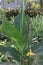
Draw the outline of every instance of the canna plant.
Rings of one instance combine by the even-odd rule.
[[[32,43],[32,30],[33,30],[33,32],[35,32],[38,33],[38,30],[37,31],[35,29],[33,30],[34,27],[34,25],[32,26],[32,18],[29,17],[27,15],[25,15],[25,13],[24,13],[24,1],[23,1],[23,8],[22,11],[15,18],[13,24],[10,23],[6,18],[6,17],[4,17],[2,18],[2,30],[1,31],[2,31],[2,34],[3,34],[11,39],[12,42],[11,42],[11,45],[13,43],[14,44],[14,47],[13,48],[11,46],[0,46],[1,49],[0,49],[0,52],[1,52],[6,55],[6,52],[8,52],[8,54],[11,54],[11,56],[10,56],[11,59],[10,60],[12,59],[12,60],[15,60],[18,61],[20,65],[35,65],[38,59],[38,57],[40,55],[42,56],[43,53],[42,49],[43,49],[43,42],[40,43],[39,42],[34,44],[34,43]],[[40,53],[40,51],[42,52]],[[4,52],[3,49],[4,49]],[[32,52],[32,51],[34,51]],[[27,53],[27,52],[29,52]],[[9,57],[9,55],[8,56]],[[28,18],[28,19],[27,18]],[[32,28],[33,27],[33,28]],[[36,60],[37,59],[37,60]],[[9,60],[8,60],[9,61]],[[41,61],[40,61],[41,62]],[[38,62],[39,63],[39,62]],[[41,64],[40,64],[41,65]]]
[[[15,51],[13,51],[13,49],[11,47],[8,47],[8,48],[6,47],[5,48],[7,48],[8,50],[7,51],[5,51],[5,54],[6,52],[9,51],[14,58],[14,59],[18,61],[19,60],[21,62],[22,65],[28,64],[27,63],[29,64],[32,65],[32,62],[34,64],[34,60],[36,64],[37,61],[35,61],[36,59],[38,60],[38,57],[42,56],[43,53],[42,48],[43,49],[43,42],[38,42],[38,43],[32,43],[32,39],[31,38],[32,38],[32,36],[30,37],[30,36],[32,33],[31,33],[31,30],[29,30],[31,28],[31,24],[29,29],[27,29],[28,27],[27,28],[22,28],[20,27],[21,24],[20,24],[21,23],[20,16],[22,16],[20,14],[22,14],[22,12],[19,13],[18,16],[15,18],[14,23],[12,24],[10,22],[8,22],[6,18],[3,18],[3,23],[2,23],[2,32],[5,36],[8,36],[13,41],[14,47],[15,49],[14,50],[16,50],[16,52]],[[26,18],[25,18],[24,24],[23,24],[23,27],[25,27],[25,23],[27,25],[27,22],[25,22],[31,19],[31,20],[33,20],[30,18],[30,19],[26,20]],[[36,32],[36,34],[38,33],[39,34],[38,32],[37,32],[38,30],[37,31],[33,30],[33,32]],[[26,29],[27,32],[25,33],[25,29]],[[34,27],[32,26],[35,29],[35,26]],[[39,29],[39,32],[40,32],[40,29]],[[30,34],[29,34],[29,31],[30,31]],[[14,53],[11,52],[13,51]],[[3,52],[1,50],[0,51]],[[18,60],[17,58],[19,58]],[[20,23],[19,20],[20,20]],[[29,35],[29,38],[28,35]],[[33,33],[33,34],[35,34]],[[32,51],[34,51],[32,52]],[[16,52],[18,52],[16,53]],[[40,53],[40,52],[42,52]],[[34,57],[36,57],[34,58]],[[25,62],[27,62],[25,63]],[[30,24],[30,23],[29,24]],[[33,25],[33,24],[32,24]],[[37,28],[36,29],[37,29]],[[29,31],[28,30],[29,30]],[[29,40],[30,39],[30,40]],[[12,43],[11,43],[12,44]],[[9,49],[8,49],[9,48]],[[11,49],[12,49],[12,50]],[[29,50],[30,49],[30,50]],[[28,53],[27,52],[28,52]],[[41,62],[41,61],[40,61]],[[23,64],[22,64],[23,63]]]

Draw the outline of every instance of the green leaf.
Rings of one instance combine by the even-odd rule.
[[[25,23],[25,16],[24,12],[22,16],[22,10],[15,18],[14,23],[15,27],[21,32],[22,31],[23,33],[23,27]]]
[[[24,49],[23,48],[25,44],[25,36],[21,33],[19,31],[16,27],[6,20],[6,18],[3,18],[2,31],[2,33],[9,37],[10,39],[14,41],[14,45],[18,48],[19,48],[20,51]]]

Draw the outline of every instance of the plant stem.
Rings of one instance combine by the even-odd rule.
[[[20,24],[20,30],[22,34],[23,25],[24,17],[24,0],[23,1],[22,12],[22,22]]]

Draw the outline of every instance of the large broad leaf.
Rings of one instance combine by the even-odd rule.
[[[25,23],[25,19],[26,17],[24,13],[22,13],[22,10],[15,18],[14,23],[15,27],[21,32],[23,32],[23,30]]]
[[[3,18],[2,31],[3,34],[7,36],[14,41],[16,42],[14,43],[17,48],[19,48],[19,50],[23,50],[23,48],[25,44],[25,36],[21,33],[19,31],[16,27],[7,21],[6,18]]]
[[[20,13],[15,17],[14,24],[16,28],[20,31],[21,24],[22,20],[22,12]]]

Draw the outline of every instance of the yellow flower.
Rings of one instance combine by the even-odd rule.
[[[32,52],[31,48],[30,51],[25,55],[27,56],[31,56],[36,55]]]

